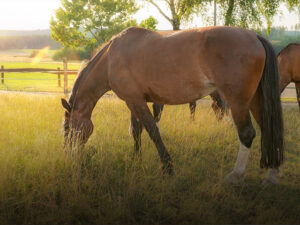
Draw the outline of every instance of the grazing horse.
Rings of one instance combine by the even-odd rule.
[[[211,27],[181,31],[166,36],[146,29],[133,27],[125,30],[111,39],[111,41],[96,54],[79,74],[75,82],[69,101],[62,99],[62,105],[66,109],[64,125],[65,135],[65,142],[71,145],[75,140],[81,144],[85,144],[93,131],[93,124],[91,120],[92,112],[97,102],[107,91],[112,90],[121,99],[125,101],[131,112],[131,120],[133,127],[134,148],[136,153],[140,152],[142,126],[146,129],[157,149],[162,163],[164,172],[172,174],[173,170],[172,160],[162,140],[154,119],[148,107],[147,102],[176,105],[193,102],[217,90],[222,93],[231,108],[232,116],[237,129],[240,145],[236,163],[232,172],[225,177],[227,183],[236,183],[243,180],[246,170],[246,166],[251,145],[256,133],[251,121],[250,110],[261,129],[261,157],[260,164],[262,168],[270,168],[266,180],[276,182],[277,171],[283,160],[284,147],[283,142],[283,126],[278,74],[277,59],[271,44],[266,40],[255,33],[246,29],[230,27]]]
[[[298,101],[299,109],[300,111],[300,44],[292,43],[288,45],[278,54],[278,62],[280,82],[280,89],[282,93],[286,87],[289,83],[294,82],[296,87],[297,101]]]

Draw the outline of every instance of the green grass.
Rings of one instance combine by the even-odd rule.
[[[57,74],[37,73],[5,73],[5,79],[4,84],[0,84],[0,90],[19,91],[31,91],[54,92],[63,92],[63,75],[61,75],[61,87],[58,86],[58,79]],[[63,64],[56,62],[42,63],[34,64],[27,62],[0,62],[0,65],[4,65],[4,68],[35,68],[56,69],[59,67],[63,70]],[[68,69],[76,70],[80,68],[80,63],[68,63]],[[68,75],[69,85],[70,90],[72,86],[77,75]]]
[[[48,62],[41,62],[37,64],[35,64],[28,62],[1,62],[0,60],[0,65],[3,65],[5,69],[10,68],[40,68],[53,69],[57,69],[59,66],[61,70],[62,68],[63,70],[63,63],[59,62],[52,61]],[[80,63],[72,63],[68,64],[68,69],[75,70],[80,68]]]
[[[281,101],[286,102],[293,102],[297,103],[297,98],[287,97],[281,97]]]
[[[281,184],[264,188],[260,185],[266,173],[259,168],[259,133],[253,144],[248,165],[248,172],[244,183],[235,187],[222,186],[222,179],[233,168],[239,145],[234,125],[224,121],[217,123],[212,111],[207,103],[200,104],[197,109],[195,122],[189,121],[189,110],[187,105],[179,106],[167,106],[162,117],[162,137],[174,161],[175,177],[162,176],[160,168],[161,164],[155,147],[145,132],[142,134],[142,160],[133,160],[133,140],[128,134],[130,113],[123,102],[114,98],[105,98],[99,101],[94,111],[92,119],[96,129],[82,152],[65,152],[62,145],[63,140],[62,121],[63,113],[59,97],[49,96],[10,94],[0,94],[0,224],[174,224],[230,224],[234,223],[259,224],[300,224],[300,117],[298,109],[288,108],[284,109],[286,136],[286,161],[282,168]]]

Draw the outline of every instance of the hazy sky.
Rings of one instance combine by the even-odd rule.
[[[0,29],[17,30],[47,29],[49,28],[49,21],[54,12],[60,5],[60,0],[0,0],[0,7],[1,11],[0,16]],[[147,6],[140,10],[134,17],[139,21],[148,17],[152,15],[159,20],[158,29],[171,29],[171,25],[161,16],[153,6]],[[285,26],[289,28],[294,25],[300,22],[297,13],[291,13],[286,10],[283,5],[280,10],[283,12],[281,16],[276,16],[274,24],[276,26]],[[202,26],[205,24],[201,22],[201,19],[197,19],[197,23],[187,26]]]

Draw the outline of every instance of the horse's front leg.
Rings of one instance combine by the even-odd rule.
[[[142,100],[138,101],[132,102],[126,102],[128,107],[131,111],[134,116],[141,122],[147,131],[150,137],[155,144],[159,154],[161,161],[163,164],[163,171],[171,175],[173,174],[173,171],[171,158],[162,141],[159,130],[153,117],[146,103]]]
[[[195,119],[195,114],[196,106],[196,102],[191,102],[190,104],[189,102],[190,113],[190,117],[193,122]]]
[[[131,128],[132,134],[134,141],[134,150],[135,156],[140,156],[141,154],[141,135],[143,128],[142,124],[139,121],[132,113],[131,118]]]

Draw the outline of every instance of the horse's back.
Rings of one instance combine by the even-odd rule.
[[[120,90],[120,83],[125,83],[134,89],[134,93],[140,92],[150,101],[154,101],[158,103],[177,104],[183,103],[197,99],[209,94],[216,89],[225,84],[231,84],[241,87],[239,80],[252,82],[254,78],[249,78],[249,73],[256,74],[254,83],[258,84],[263,70],[265,54],[264,49],[254,32],[239,28],[223,27],[207,27],[209,28],[194,29],[163,34],[139,28],[129,28],[115,38],[111,48],[110,59],[110,69],[112,77],[111,83],[116,89]],[[159,96],[168,96],[163,98]],[[236,78],[240,75],[240,79]]]
[[[278,58],[279,67],[280,75],[281,79],[285,79],[287,82],[291,82],[291,81],[295,82],[300,81],[300,63],[299,65],[300,57],[300,44],[292,43],[288,45],[279,53]]]

